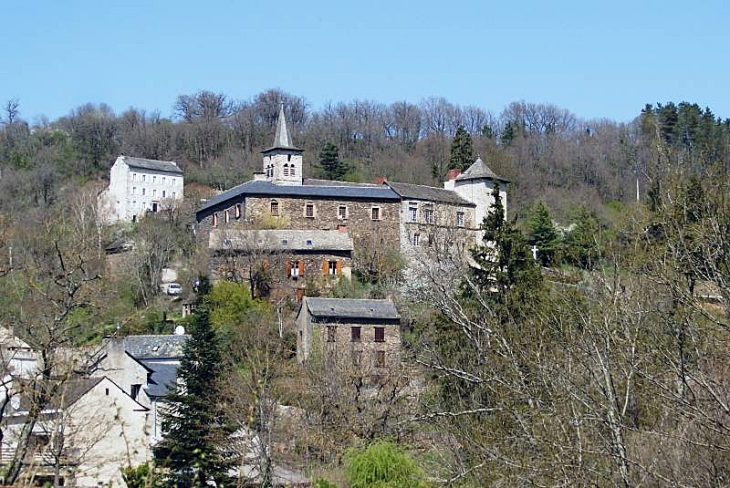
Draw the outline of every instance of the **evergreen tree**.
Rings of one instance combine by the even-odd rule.
[[[339,151],[337,146],[331,143],[325,143],[319,154],[319,167],[321,168],[324,179],[335,180],[341,180],[349,170],[349,166],[344,162],[339,159]]]
[[[581,206],[575,218],[573,227],[566,237],[565,248],[565,258],[572,264],[584,269],[592,269],[599,259],[599,250],[598,243],[596,239],[599,231],[598,223],[585,207]]]
[[[504,217],[504,209],[498,187],[496,185],[492,193],[493,201],[488,214],[482,224],[484,245],[472,250],[472,254],[479,267],[473,270],[474,278],[483,290],[488,293],[496,309],[502,308],[498,312],[506,321],[508,316],[514,318],[525,303],[530,302],[529,298],[536,298],[541,289],[542,279],[539,268],[532,256],[525,238],[513,223],[507,222]]]
[[[538,259],[542,266],[549,266],[555,262],[556,258],[556,254],[560,246],[560,237],[557,232],[547,207],[543,202],[538,202],[531,210],[528,216],[527,221],[529,232],[529,242],[538,247]]]
[[[195,313],[191,326],[190,337],[184,346],[178,376],[182,383],[177,385],[176,392],[168,396],[169,407],[163,414],[162,427],[166,437],[153,449],[158,465],[168,469],[166,482],[167,486],[203,487],[213,480],[219,487],[231,485],[227,472],[234,463],[224,454],[223,449],[232,430],[224,418],[219,383],[223,373],[220,347],[215,332],[211,326],[207,307],[203,306]]]
[[[512,143],[516,136],[516,132],[514,124],[510,121],[508,121],[505,126],[502,132],[500,140],[502,145],[507,146],[511,146]]]
[[[451,144],[450,161],[450,168],[464,170],[468,168],[474,161],[472,140],[470,135],[462,125],[459,125]]]

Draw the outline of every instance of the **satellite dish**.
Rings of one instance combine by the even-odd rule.
[[[185,335],[185,329],[183,326],[179,325],[175,327],[174,331],[174,335]]]

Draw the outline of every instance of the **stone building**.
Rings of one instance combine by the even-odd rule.
[[[400,317],[394,304],[389,300],[304,297],[296,319],[297,329],[297,358],[300,363],[306,362],[321,351],[325,361],[335,359],[349,363],[354,367],[377,374],[400,366],[401,333],[400,328]]]
[[[183,198],[183,172],[174,161],[163,161],[123,156],[118,157],[111,169],[109,186],[99,195],[99,204],[102,214],[107,222],[126,221],[134,221],[149,212],[155,213],[181,202]]]
[[[221,229],[211,229],[208,246],[211,251],[211,277],[214,281],[224,279],[255,284],[257,273],[265,273],[267,278],[267,286],[275,288],[286,293],[288,289],[300,289],[305,280],[314,281],[326,288],[341,277],[351,278],[353,242],[346,229],[333,230],[257,230],[229,227]],[[255,289],[253,294],[266,295],[268,290]]]
[[[354,243],[353,265],[356,269],[366,264],[374,252],[396,249],[409,259],[427,254],[427,248],[455,248],[458,252],[481,243],[480,225],[492,202],[492,187],[499,186],[503,203],[506,209],[506,180],[494,174],[480,158],[465,172],[451,171],[443,188],[392,182],[382,179],[374,184],[333,181],[305,178],[302,173],[302,150],[293,145],[281,105],[274,144],[263,152],[263,172],[254,175],[254,179],[237,186],[212,198],[199,208],[196,214],[196,231],[200,240],[206,243],[211,230],[245,226],[249,228],[329,231],[346,228]]]

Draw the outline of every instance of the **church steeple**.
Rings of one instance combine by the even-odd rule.
[[[288,128],[285,116],[284,105],[285,104],[281,103],[278,117],[276,130],[273,144],[270,148],[263,151],[263,167],[267,180],[275,184],[288,185],[302,185],[302,154],[303,150],[298,148],[293,144],[291,135]]]

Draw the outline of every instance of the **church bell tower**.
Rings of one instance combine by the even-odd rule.
[[[284,104],[281,102],[278,118],[276,131],[274,141],[272,146],[262,152],[263,156],[263,171],[266,176],[266,180],[274,184],[281,185],[302,185],[302,156],[303,150],[293,145],[291,135],[288,129],[284,111]]]

